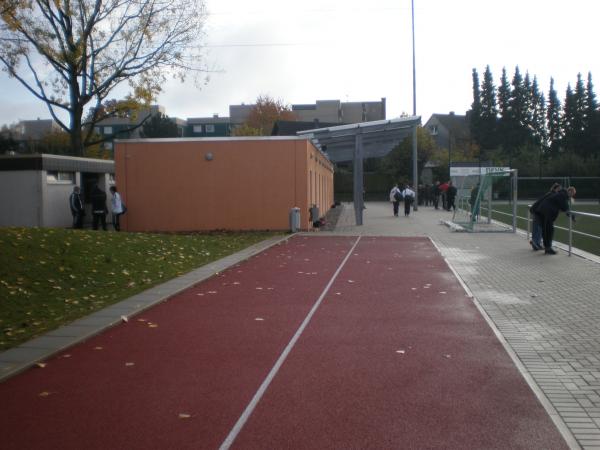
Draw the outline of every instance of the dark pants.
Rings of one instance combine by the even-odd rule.
[[[542,233],[544,248],[547,250],[552,248],[553,237],[554,233],[554,220],[545,216],[541,216],[543,220],[542,223]]]
[[[433,198],[433,205],[435,209],[438,209],[439,207],[439,195],[434,195]]]
[[[114,214],[113,212],[112,217],[112,221],[113,227],[115,231],[120,231],[120,216],[124,213]]]
[[[399,206],[400,201],[394,201],[393,204],[393,212],[394,216],[398,216]]]
[[[456,209],[455,204],[455,198],[452,196],[448,196],[447,201],[447,210],[450,211],[451,207],[454,211]]]
[[[94,213],[93,216],[93,228],[94,230],[98,230],[99,222],[102,226],[102,229],[106,231],[107,229],[106,218],[106,214],[104,213],[100,214]]]
[[[410,213],[410,207],[412,202],[412,198],[408,196],[406,196],[404,200],[404,210],[405,216],[408,216]]]
[[[76,212],[78,213],[73,213],[73,228],[75,229],[79,229],[83,228],[83,212]]]
[[[543,229],[543,217],[539,215],[534,213],[533,215],[532,228],[532,242],[540,248],[542,243]]]

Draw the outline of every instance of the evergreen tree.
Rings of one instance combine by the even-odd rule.
[[[587,111],[586,106],[586,91],[581,73],[578,73],[577,77],[577,81],[574,94],[575,99],[574,102],[575,108],[572,127],[573,131],[573,149],[575,153],[584,157],[586,136],[586,115]]]
[[[511,90],[507,75],[506,68],[503,68],[499,86],[498,89],[498,107],[500,117],[498,125],[498,141],[504,152],[507,152],[510,145],[509,132],[511,120],[511,109],[510,102]]]
[[[496,147],[498,142],[497,135],[498,111],[496,97],[496,89],[493,82],[493,77],[489,65],[488,65],[485,72],[480,94],[481,98],[480,104],[481,110],[480,120],[481,134],[480,132],[481,139],[479,143],[482,149],[492,149]]]
[[[562,140],[562,146],[568,157],[568,173],[570,176],[572,164],[571,164],[575,146],[576,138],[576,121],[577,100],[569,82],[566,92],[563,111],[562,130],[563,139]]]
[[[167,116],[160,113],[154,115],[145,122],[140,133],[143,138],[156,138],[179,137],[179,131],[176,123]]]
[[[562,139],[561,105],[561,104],[554,86],[554,79],[551,77],[550,84],[548,106],[546,115],[548,128],[549,154],[553,156],[558,154]]]
[[[474,140],[480,145],[482,140],[481,131],[482,114],[481,99],[479,76],[477,71],[474,67],[472,70],[472,79],[473,101],[471,107],[471,112],[469,116],[469,123],[471,134]]]
[[[522,148],[528,141],[529,132],[528,128],[528,103],[530,95],[524,81],[519,69],[517,65],[512,82],[512,89],[509,102],[509,107],[507,137],[508,148],[504,149],[505,153],[508,157],[510,166],[514,157],[518,156]]]
[[[600,115],[592,81],[592,77],[591,72],[588,72],[587,82],[585,92],[586,97],[585,106],[585,121],[584,125],[585,131],[584,156],[585,160],[591,157],[598,158],[598,149],[600,145]]]

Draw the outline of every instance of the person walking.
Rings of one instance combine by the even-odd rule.
[[[104,231],[108,230],[107,229],[106,218],[107,211],[106,200],[107,198],[106,193],[99,188],[97,184],[92,188],[91,197],[93,220],[93,229],[97,231],[100,223]]]
[[[439,180],[434,183],[431,189],[431,193],[432,197],[433,205],[436,210],[439,209],[439,203],[441,191],[440,190],[440,184]]]
[[[448,209],[447,202],[447,191],[449,186],[447,182],[445,182],[439,185],[439,191],[441,196],[442,202],[442,207],[445,211],[446,210]]]
[[[454,186],[452,180],[448,181],[448,187],[446,193],[446,201],[447,211],[450,211],[451,207],[454,212],[456,210],[455,201],[455,200],[457,193],[457,188]]]
[[[537,209],[538,214],[540,214],[542,221],[542,232],[545,254],[553,255],[557,253],[552,247],[554,231],[554,223],[560,211],[564,211],[567,215],[571,215],[569,207],[569,201],[576,193],[576,189],[571,186],[567,189],[561,189],[551,194],[542,201]]]
[[[112,195],[111,200],[112,223],[115,231],[120,231],[120,216],[125,213],[125,209],[120,195],[118,192],[117,187],[113,185],[109,189]]]
[[[69,200],[70,209],[73,217],[73,229],[79,229],[83,228],[83,218],[85,214],[84,207],[80,194],[80,186],[74,186],[73,191],[70,195]]]
[[[402,195],[404,199],[404,210],[405,216],[409,216],[411,204],[414,202],[415,192],[411,189],[410,185],[406,185],[405,189],[402,191]]]
[[[469,202],[471,210],[471,222],[476,222],[479,218],[481,199],[478,199],[479,195],[480,185],[478,182],[475,186],[473,186],[470,192],[470,197]]]
[[[398,186],[398,184],[395,184],[393,188],[392,188],[390,192],[389,197],[390,202],[392,202],[393,206],[393,216],[398,217],[399,204],[402,199],[402,195],[401,191]]]
[[[534,203],[532,205],[530,208],[530,212],[532,215],[532,238],[529,242],[533,250],[535,251],[543,249],[542,243],[543,225],[543,219],[541,215],[537,212],[539,206],[547,197],[561,189],[560,183],[556,182],[551,186],[550,191],[545,194]]]

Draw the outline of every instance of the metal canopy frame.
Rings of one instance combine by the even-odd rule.
[[[412,135],[413,151],[413,182],[416,187],[418,183],[418,176],[416,168],[417,150],[416,128],[421,124],[421,116],[411,116],[411,117],[383,120],[309,130],[299,131],[296,135],[309,138],[316,147],[325,153],[332,162],[353,161],[353,196],[356,221],[357,225],[363,225],[363,213],[364,203],[363,158],[382,157],[386,155],[406,138]],[[415,210],[419,200],[415,198]]]

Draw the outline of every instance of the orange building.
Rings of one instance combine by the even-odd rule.
[[[322,217],[333,204],[333,163],[306,138],[288,137],[245,137],[241,138],[187,138],[122,140],[115,143],[115,171],[117,187],[129,211],[122,218],[122,229],[130,231],[165,231],[169,232],[219,230],[289,230],[289,210],[297,206],[300,210],[300,228],[306,231],[310,227],[308,210],[311,204],[317,204]]]

